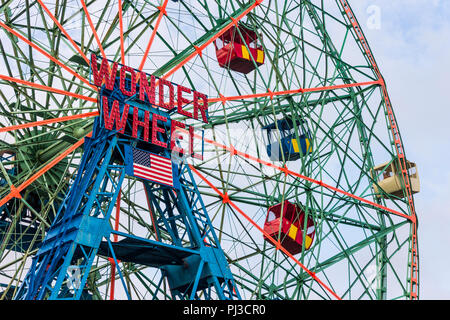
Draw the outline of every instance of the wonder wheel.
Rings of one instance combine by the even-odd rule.
[[[0,160],[0,279],[1,287],[0,299],[303,299],[418,299],[419,289],[417,219],[412,195],[420,190],[416,164],[407,160],[386,85],[361,28],[347,0],[249,1],[162,1],[6,0],[0,4]],[[180,112],[158,113],[162,106],[153,103],[150,117],[165,117],[193,128],[193,150],[201,159],[187,155],[170,181],[179,179],[179,189],[162,180],[150,182],[126,173],[126,149],[140,143],[117,131],[110,134],[105,131],[105,105],[101,95],[119,98],[121,114],[125,102],[138,111],[138,100],[109,92],[103,81],[94,79],[100,68],[110,76],[112,89],[124,81],[128,89],[130,77],[143,86],[143,74],[187,88],[184,93],[198,92],[207,95],[208,104],[194,104],[190,95]],[[113,73],[115,61],[120,69],[128,65],[126,81]],[[162,97],[179,103],[180,97],[162,89]],[[146,146],[140,148],[162,156],[165,152]],[[177,143],[188,149],[186,136]]]

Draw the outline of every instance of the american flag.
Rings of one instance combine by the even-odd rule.
[[[173,186],[172,162],[170,158],[163,157],[155,154],[134,148],[133,149],[133,168],[134,176],[142,178],[166,185]]]

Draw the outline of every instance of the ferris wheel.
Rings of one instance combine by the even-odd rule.
[[[384,79],[348,0],[254,1],[143,1],[133,0],[103,1],[65,0],[60,2],[12,0],[0,4],[0,299],[419,299],[418,222],[412,195],[421,191],[416,163],[407,158]]]

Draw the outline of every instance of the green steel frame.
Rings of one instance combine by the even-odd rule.
[[[403,171],[405,154],[385,84],[362,31],[346,0],[230,1],[140,1],[134,0],[104,1],[62,0],[52,4],[39,0],[2,0],[0,4],[0,151],[10,152],[13,157],[1,162],[0,204],[2,208],[0,256],[0,299],[6,299],[16,292],[44,235],[64,196],[80,162],[84,137],[92,130],[93,116],[97,115],[97,91],[89,83],[89,65],[86,57],[93,53],[209,94],[209,123],[195,126],[205,130],[205,160],[189,160],[198,179],[198,186],[242,296],[248,299],[408,299],[419,297],[417,222],[408,174],[402,173],[404,197],[377,197],[372,186],[379,180],[371,173],[374,165],[398,160]],[[269,207],[286,199],[302,203],[315,222],[316,236],[312,248],[292,257],[272,243],[263,240],[261,230]],[[247,76],[218,66],[213,42],[224,32],[243,21],[258,31],[266,62]],[[297,160],[272,163],[268,160],[261,128],[286,116],[304,120],[311,134],[313,151]],[[163,241],[155,231],[142,185],[127,177],[122,187],[118,215],[110,221],[121,231]],[[169,298],[169,290],[159,274],[150,268],[123,262],[119,266],[126,280],[127,290],[133,299]],[[114,266],[108,259],[99,257],[94,263],[87,283],[95,299],[110,299],[115,280]],[[237,28],[236,37],[243,36]]]

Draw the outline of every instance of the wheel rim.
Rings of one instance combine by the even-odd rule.
[[[267,1],[243,4],[229,2],[210,4],[164,1],[157,5],[134,1],[109,2],[105,4],[68,1],[55,5],[19,1],[15,9],[12,3],[6,7],[2,33],[8,36],[2,43],[3,66],[1,123],[4,127],[28,124],[45,119],[67,117],[71,120],[2,132],[2,150],[14,150],[15,160],[4,157],[2,198],[11,193],[11,185],[20,186],[52,160],[85,136],[92,129],[93,117],[74,117],[97,111],[97,93],[89,84],[88,53],[106,54],[108,58],[209,94],[209,124],[195,124],[198,130],[205,130],[204,161],[192,160],[199,188],[242,295],[249,299],[319,299],[323,298],[370,299],[411,297],[411,240],[416,234],[415,214],[407,197],[377,198],[372,187],[374,180],[371,170],[374,166],[397,157],[386,100],[378,73],[352,35],[342,2],[328,4],[303,1],[299,3]],[[9,201],[13,213],[6,221],[17,221],[23,211],[30,216],[32,245],[22,253],[7,247],[10,239],[16,232],[14,228],[4,228],[0,255],[3,284],[13,290],[24,276],[33,252],[55,213],[81,158],[82,147],[78,147],[21,192],[22,198]],[[306,214],[314,219],[316,232],[312,247],[292,257],[265,240],[261,231],[269,207],[285,200],[303,204]],[[265,55],[265,63],[246,75],[218,66],[213,39],[230,23],[230,16],[258,30]],[[312,151],[295,161],[270,161],[261,128],[287,116],[304,121],[300,128],[310,132]],[[143,190],[137,181],[128,178],[122,190],[119,230],[156,239],[143,197]],[[136,299],[170,298],[169,289],[157,270],[124,262],[119,266],[125,275],[128,288]],[[91,294],[98,298],[111,298],[111,262],[99,256],[88,281]],[[295,139],[301,141],[297,124],[294,128]],[[34,88],[30,83],[37,83],[47,88]],[[116,297],[123,295],[117,283]],[[232,145],[238,154],[229,153]],[[54,61],[38,50],[44,50]],[[12,165],[17,172],[7,171]],[[57,25],[51,15],[62,25]]]

